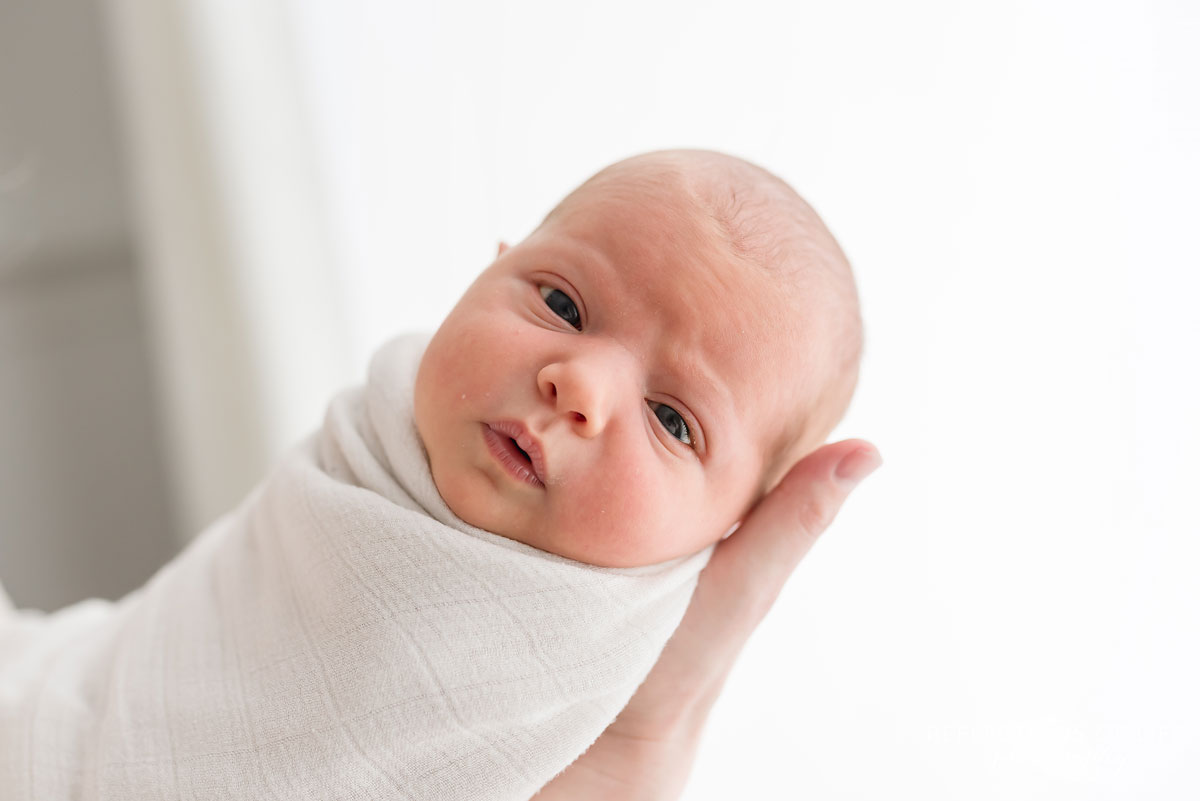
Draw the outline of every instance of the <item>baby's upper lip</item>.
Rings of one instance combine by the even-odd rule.
[[[546,484],[547,468],[545,456],[541,444],[524,423],[516,420],[501,420],[488,423],[489,427],[496,432],[513,439],[521,450],[527,453],[530,459],[532,468],[538,479],[544,485]]]

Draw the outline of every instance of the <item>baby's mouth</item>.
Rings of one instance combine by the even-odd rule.
[[[540,444],[522,423],[515,421],[500,421],[484,424],[484,436],[489,449],[514,478],[538,487],[544,487],[544,477],[546,473],[546,467]]]

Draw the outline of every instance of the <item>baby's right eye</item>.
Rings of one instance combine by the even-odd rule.
[[[578,309],[575,304],[567,294],[552,287],[543,285],[539,289],[540,293],[546,304],[553,312],[577,330],[583,330]]]

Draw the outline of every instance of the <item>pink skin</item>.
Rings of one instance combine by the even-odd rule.
[[[665,188],[616,197],[610,189],[595,188],[573,202],[517,246],[505,249],[471,286],[434,336],[422,361],[416,382],[415,417],[439,492],[457,515],[471,524],[550,552],[600,566],[627,567],[651,564],[698,551],[718,540],[766,489],[764,474],[778,448],[784,423],[812,410],[823,367],[813,343],[820,341],[820,317],[779,301],[773,274],[732,255],[713,222],[685,193]],[[582,318],[581,332],[554,312],[542,294],[555,289],[571,297]],[[682,443],[659,420],[650,403],[674,407],[686,422],[693,444]]]

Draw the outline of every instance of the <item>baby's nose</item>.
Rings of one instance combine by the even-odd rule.
[[[594,437],[602,431],[610,418],[613,404],[613,393],[610,378],[590,369],[579,360],[563,360],[548,364],[539,371],[537,381],[540,394],[561,415],[568,417],[576,433],[586,437]]]

